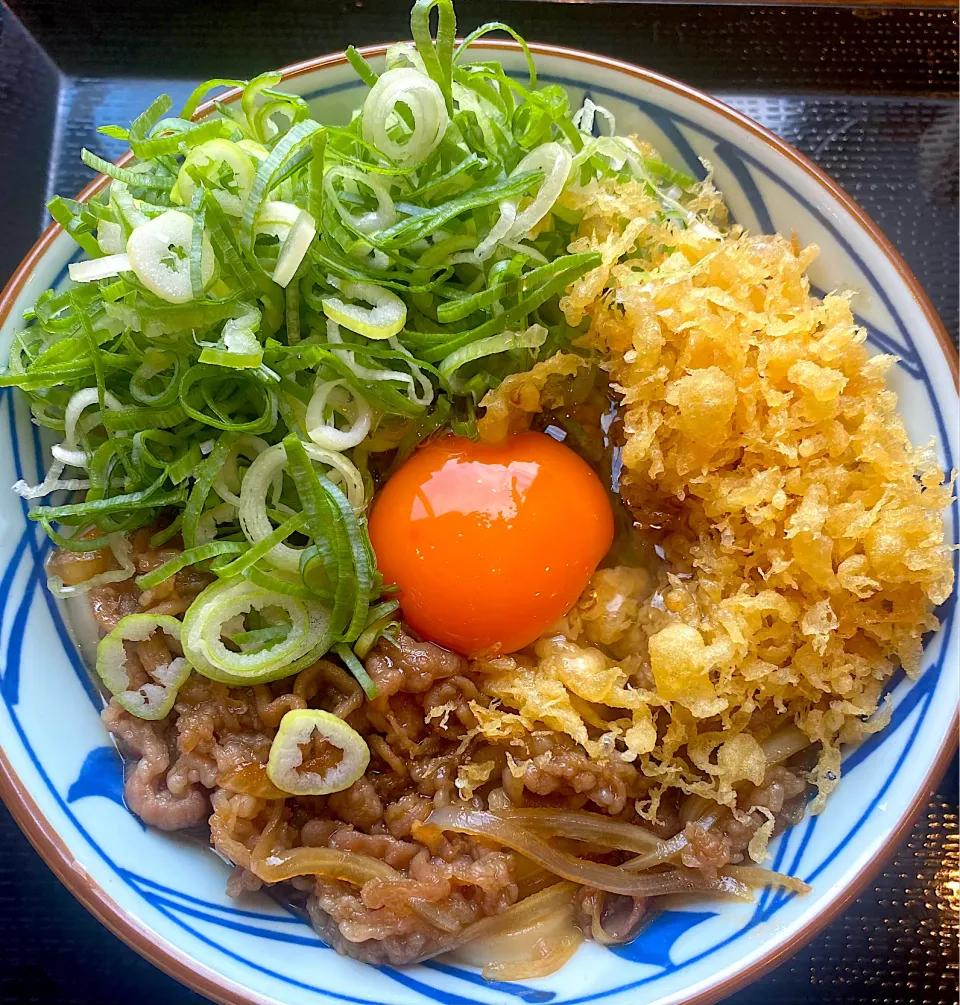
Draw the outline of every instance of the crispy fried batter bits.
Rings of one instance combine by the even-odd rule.
[[[544,724],[568,733],[594,754],[616,748],[656,781],[736,807],[736,785],[763,778],[762,742],[792,720],[821,750],[812,779],[820,789],[813,810],[818,811],[839,777],[839,746],[885,726],[890,709],[877,712],[883,685],[898,665],[918,673],[923,635],[938,626],[932,609],[948,597],[954,584],[941,514],[952,494],[930,446],[912,448],[884,377],[894,358],[869,354],[845,296],[812,297],[805,272],[818,251],[772,236],[716,235],[708,226],[679,229],[649,222],[641,186],[598,184],[591,193],[563,196],[584,218],[574,250],[600,249],[606,263],[572,286],[562,305],[571,324],[590,319],[583,346],[600,351],[623,406],[622,497],[643,525],[645,512],[669,515],[658,540],[666,563],[655,592],[629,578],[636,570],[602,569],[564,623],[563,636],[538,641],[534,658],[489,664],[487,691],[501,700],[505,712],[481,717],[487,735]],[[530,383],[518,378],[485,401],[499,426],[515,429],[530,410]]]

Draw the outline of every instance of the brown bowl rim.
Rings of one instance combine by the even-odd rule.
[[[182,952],[118,905],[85,871],[39,809],[0,748],[0,797],[25,835],[57,877],[92,914],[129,947],[184,985],[224,1005],[269,1005],[274,1001],[230,980]],[[584,63],[616,71],[687,98],[742,127],[805,172],[843,206],[875,242],[902,279],[935,334],[956,384],[960,385],[960,356],[926,293],[903,258],[869,215],[817,165],[769,130],[719,100],[671,78],[627,62],[563,46],[529,42],[531,52]],[[752,982],[788,958],[842,912],[881,870],[912,826],[946,770],[956,749],[960,715],[955,712],[950,732],[907,809],[876,856],[845,883],[842,893],[780,946],[776,946],[751,965],[686,1000],[685,1005],[710,1005]],[[63,228],[54,222],[43,231],[0,294],[0,326],[4,323],[22,289]],[[348,62],[345,53],[338,52],[295,63],[280,70],[285,80]],[[513,40],[482,39],[473,44],[476,48],[517,50],[521,47]],[[85,201],[103,189],[109,178],[100,174],[78,194],[77,201]],[[391,42],[360,47],[360,53],[371,58],[383,55]],[[241,91],[235,87],[217,98],[221,101],[236,101]],[[195,119],[213,111],[214,103],[211,99],[197,109]],[[122,165],[133,157],[129,152],[116,162]]]

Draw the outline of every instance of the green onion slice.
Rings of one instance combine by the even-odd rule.
[[[141,659],[141,668],[149,679],[137,687],[131,687],[124,642],[147,642],[155,632],[160,632],[172,638],[177,649],[181,638],[181,622],[172,616],[145,614],[133,614],[121,618],[116,627],[101,640],[97,649],[96,669],[104,684],[121,707],[136,717],[147,720],[158,720],[164,718],[172,708],[180,687],[190,674],[191,668],[189,661],[182,656],[171,656],[170,661],[148,668]]]
[[[372,700],[377,697],[378,692],[376,687],[363,665],[347,644],[339,643],[334,646],[334,650],[361,686],[367,698]]]
[[[367,338],[377,340],[389,339],[401,331],[407,318],[407,308],[401,299],[394,293],[370,283],[342,283],[341,291],[345,297],[362,300],[371,305],[370,309],[347,303],[336,297],[325,298],[322,302],[323,313],[333,321]]]
[[[182,640],[185,655],[198,672],[214,680],[237,686],[263,683],[287,677],[316,660],[330,647],[330,613],[322,604],[298,599],[287,594],[263,589],[245,578],[236,577],[222,580],[206,588],[189,607],[183,619]],[[261,612],[279,612],[287,629],[284,639],[255,652],[236,652],[227,648],[223,640],[231,623],[255,610]]]
[[[364,739],[343,720],[329,712],[317,709],[292,709],[283,716],[271,746],[266,772],[271,782],[281,790],[295,796],[324,795],[344,790],[355,782],[364,774],[370,759],[370,752]],[[319,738],[343,752],[340,761],[322,772],[311,770],[309,761],[304,765],[303,746]]]
[[[150,572],[138,577],[135,581],[138,587],[145,591],[161,584],[185,568],[221,555],[239,554],[248,549],[243,542],[215,541],[185,550]]]
[[[187,643],[201,671],[236,684],[281,677],[331,644],[369,691],[361,659],[395,620],[385,608],[364,515],[374,489],[374,451],[396,443],[394,467],[424,438],[444,428],[475,437],[477,404],[485,391],[538,358],[569,347],[584,328],[569,325],[559,305],[569,285],[602,263],[599,252],[567,253],[583,234],[579,194],[598,182],[631,180],[650,196],[652,222],[717,231],[698,184],[616,131],[613,116],[587,98],[575,112],[562,85],[538,79],[530,48],[510,27],[493,21],[458,42],[452,0],[416,0],[411,13],[412,42],[390,46],[379,74],[352,48],[346,57],[364,84],[348,124],[321,124],[326,107],[283,92],[276,71],[245,81],[217,77],[196,87],[178,115],[168,95],[159,96],[128,127],[106,126],[100,132],[128,143],[134,157],[120,168],[85,150],[83,163],[110,176],[109,186],[84,203],[54,197],[49,212],[86,254],[70,266],[71,289],[41,293],[14,335],[0,387],[18,387],[28,398],[34,419],[57,437],[53,462],[38,486],[17,485],[18,493],[37,499],[55,491],[86,492],[30,511],[59,547],[93,552],[110,545],[109,570],[69,588],[50,576],[50,588],[65,596],[135,576],[127,534],[151,526],[153,548],[182,534],[183,552],[136,581],[147,590],[192,565],[218,578],[196,601]],[[530,73],[515,77],[472,44],[492,31],[504,31],[519,43]],[[225,87],[240,89],[231,101],[213,100],[214,113],[193,121],[201,99]],[[630,254],[645,260],[643,241]],[[592,136],[599,116],[605,135]]]

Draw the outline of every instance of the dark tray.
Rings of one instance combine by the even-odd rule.
[[[719,96],[787,139],[834,177],[878,222],[923,282],[955,343],[958,335],[958,207],[957,16],[955,11],[607,3],[553,3],[534,0],[456,0],[462,26],[503,19],[532,39],[588,49],[642,64]],[[197,80],[213,75],[244,76],[344,47],[407,37],[407,0],[128,0],[122,5],[113,0],[7,0],[15,15],[0,5],[0,207],[0,284],[6,279],[45,223],[43,203],[54,191],[71,196],[90,179],[77,154],[84,145],[113,158],[118,146],[95,132],[97,124],[130,121],[161,89],[182,97]],[[742,1005],[776,1000],[784,1005],[950,1005],[957,1002],[960,871],[958,864],[958,777],[956,760],[908,839],[873,887],[796,957],[728,1001]],[[203,1001],[137,957],[91,918],[45,867],[0,807],[0,918],[5,964],[0,971],[0,1002],[69,1005],[190,1005]]]

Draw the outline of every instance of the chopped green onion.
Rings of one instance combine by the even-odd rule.
[[[135,171],[115,165],[84,148],[81,152],[81,158],[84,164],[94,170],[107,175],[132,187],[140,189],[157,190],[167,190],[170,185],[170,179],[158,174]]]
[[[174,617],[149,614],[132,614],[121,618],[116,627],[101,640],[97,648],[96,669],[104,684],[121,707],[138,718],[155,721],[164,718],[171,710],[179,689],[191,672],[191,666],[184,657],[171,657],[169,663],[151,668],[144,666],[150,680],[135,688],[130,686],[126,661],[125,642],[145,642],[158,630],[179,643],[181,638],[181,622]]]
[[[136,578],[136,585],[144,591],[154,588],[169,579],[188,566],[194,565],[219,555],[240,553],[246,550],[246,544],[238,542],[216,541],[186,549],[154,570]]]
[[[52,526],[52,522],[44,512],[38,518],[45,531],[58,548],[75,553],[80,553],[104,549],[109,547],[111,543],[111,535],[102,535],[95,537],[83,537],[78,534],[67,536],[62,535]]]
[[[364,58],[356,49],[352,44],[346,48],[346,56],[350,64],[361,79],[368,87],[373,87],[378,78],[378,74],[371,68]]]
[[[178,513],[168,526],[152,535],[150,539],[150,547],[156,549],[161,547],[181,532],[183,513]]]
[[[193,602],[184,616],[181,639],[185,656],[200,674],[221,682],[237,686],[263,683],[289,676],[320,657],[329,647],[330,613],[318,602],[305,602],[287,594],[263,589],[246,579],[240,577],[220,580],[205,589]],[[255,652],[235,652],[226,648],[221,637],[225,624],[254,610],[279,609],[288,619],[288,629],[283,639]]]
[[[238,558],[226,565],[222,566],[214,565],[213,570],[219,577],[226,578],[240,576],[271,551],[273,547],[287,539],[291,534],[299,532],[307,525],[307,518],[305,514],[301,513],[293,516],[279,526],[270,534],[263,538],[254,545],[244,545],[236,550],[245,552]]]
[[[266,771],[268,778],[281,791],[295,796],[324,795],[345,790],[363,776],[370,759],[369,748],[361,736],[342,719],[329,712],[319,709],[306,708],[289,710],[282,718],[271,746]],[[340,760],[321,774],[315,771],[298,770],[303,762],[302,746],[311,742],[315,734],[342,752]]]
[[[385,634],[393,626],[399,624],[393,614],[399,607],[399,602],[393,601],[393,606],[391,610],[369,623],[353,645],[354,654],[361,659],[365,658],[381,636]]]
[[[393,472],[417,444],[442,429],[475,438],[481,394],[537,357],[568,347],[578,333],[564,319],[559,303],[570,285],[602,262],[599,252],[567,253],[584,234],[574,192],[606,179],[633,178],[650,196],[654,221],[708,227],[694,179],[644,153],[631,138],[615,135],[613,117],[587,99],[576,114],[562,85],[539,81],[530,47],[500,21],[479,26],[458,45],[452,0],[415,0],[410,23],[414,44],[391,47],[380,74],[351,46],[346,58],[366,87],[348,125],[321,123],[301,96],[284,93],[279,72],[266,72],[249,81],[218,77],[196,87],[178,115],[162,94],[126,127],[105,125],[99,132],[127,142],[135,158],[120,168],[85,149],[83,163],[109,176],[109,187],[84,203],[54,197],[49,212],[88,256],[70,266],[71,289],[41,293],[14,337],[1,383],[27,395],[36,422],[60,433],[53,466],[39,486],[17,488],[38,498],[57,488],[87,492],[60,506],[30,510],[57,546],[80,553],[110,547],[121,563],[102,582],[132,579],[134,569],[124,535],[150,525],[152,548],[183,538],[182,553],[136,581],[145,590],[196,564],[218,578],[191,606],[184,621],[184,647],[198,672],[235,685],[279,679],[334,644],[370,695],[374,691],[359,661],[399,617],[396,599],[384,600],[366,525],[376,439],[397,428],[397,447],[382,467]],[[529,74],[517,80],[472,44],[493,31],[506,32],[521,46]],[[82,479],[59,478],[66,464],[87,469]],[[193,118],[208,93],[217,114]],[[606,119],[608,136],[591,136],[596,115]],[[265,623],[251,612],[268,609],[284,623]],[[227,102],[221,88],[240,89]]]
[[[360,685],[368,699],[372,700],[377,697],[378,691],[373,681],[359,660],[349,646],[343,643],[338,643],[332,648]]]
[[[449,113],[453,113],[452,96],[452,74],[453,56],[456,32],[456,20],[452,0],[416,0],[411,12],[411,33],[428,74],[438,85],[443,96]],[[435,7],[438,11],[438,21],[437,36],[435,40],[431,37],[429,21],[431,12]]]
[[[189,548],[195,546],[197,525],[215,480],[227,456],[233,448],[236,441],[236,433],[229,432],[222,435],[217,441],[210,454],[197,470],[196,477],[183,513],[182,522],[184,543]]]
[[[181,490],[161,493],[153,493],[152,488],[144,490],[85,502],[31,510],[29,514],[30,519],[39,520],[43,517],[48,520],[61,520],[67,517],[89,517],[94,518],[103,515],[147,508],[158,509],[183,503],[185,499],[185,492]]]
[[[531,171],[497,183],[472,190],[418,215],[409,218],[396,224],[376,236],[376,246],[385,249],[406,247],[441,229],[457,217],[469,212],[524,193],[530,188],[540,176],[540,171]]]
[[[322,303],[324,314],[330,319],[352,331],[371,339],[388,339],[402,330],[407,316],[407,309],[403,302],[396,294],[370,283],[346,283],[340,288],[345,296],[365,301],[372,306],[368,309],[347,303],[336,297],[326,297]]]
[[[442,379],[453,393],[463,393],[466,389],[466,383],[456,375],[457,370],[469,362],[491,355],[516,349],[535,349],[543,345],[549,333],[542,325],[532,325],[525,333],[505,332],[475,341],[454,351],[440,363],[439,369]]]

